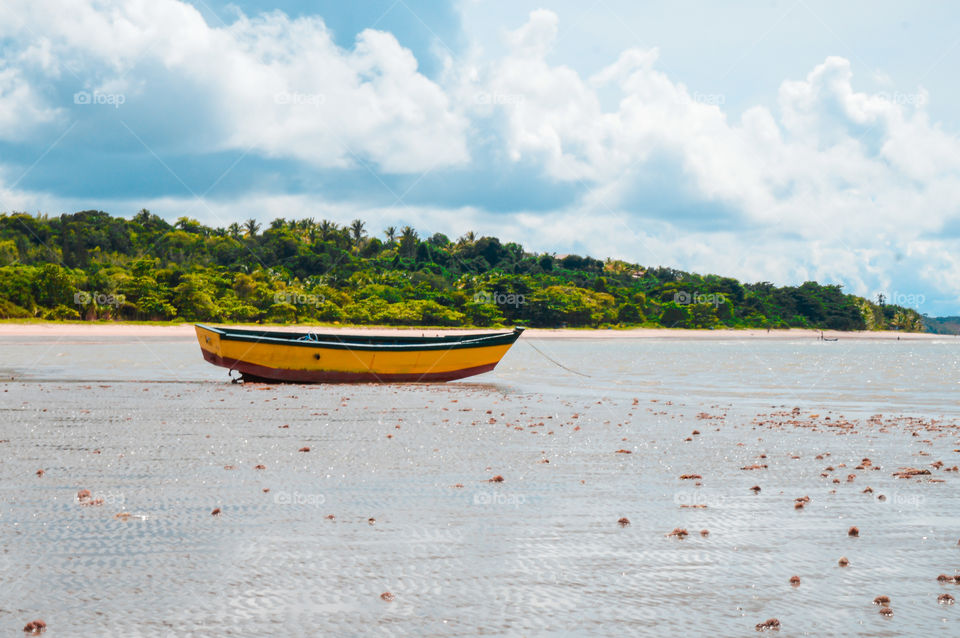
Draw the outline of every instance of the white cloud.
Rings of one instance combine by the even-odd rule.
[[[557,31],[555,15],[540,10],[531,14],[528,23],[507,36],[507,53],[495,61],[476,61],[473,90],[517,94],[521,99],[498,106],[506,131],[505,143],[515,161],[538,160],[553,179],[588,183],[591,189],[561,225],[569,239],[594,235],[602,217],[627,215],[633,224],[651,227],[654,220],[670,222],[648,190],[636,198],[634,185],[665,161],[678,167],[671,180],[658,185],[661,195],[680,203],[696,200],[717,205],[704,207],[703,217],[686,227],[721,225],[734,233],[687,231],[681,243],[636,237],[624,244],[623,233],[593,245],[594,254],[629,253],[631,244],[642,261],[645,246],[659,245],[663,262],[709,271],[721,271],[752,279],[798,281],[806,277],[847,283],[850,290],[868,295],[871,288],[904,278],[903,268],[914,267],[928,283],[956,299],[960,294],[958,279],[933,274],[940,268],[957,275],[957,265],[935,255],[957,250],[956,240],[920,240],[960,217],[960,141],[931,122],[924,108],[930,97],[921,86],[910,92],[867,93],[854,89],[852,65],[842,57],[829,57],[802,79],[784,81],[779,91],[779,113],[758,105],[745,111],[735,122],[723,111],[723,95],[698,94],[656,68],[657,50],[630,49],[587,81],[570,68],[549,63],[547,56]],[[895,263],[891,256],[922,247],[927,259],[939,264],[934,270],[908,260]],[[621,96],[615,110],[602,110],[597,91],[614,86]]]
[[[545,9],[540,9],[531,12],[527,23],[515,30],[505,34],[505,39],[511,48],[513,52],[527,58],[543,58],[551,51],[557,36],[559,20],[557,15],[553,12]]]
[[[10,99],[30,97],[37,103],[34,87],[45,87],[65,78],[78,90],[124,95],[123,115],[141,137],[150,141],[149,119],[160,117],[175,121],[184,146],[200,137],[206,150],[250,149],[271,156],[299,159],[320,167],[370,163],[386,173],[411,173],[460,164],[469,160],[465,138],[466,120],[454,112],[443,90],[417,71],[417,60],[388,33],[368,29],[359,35],[353,50],[337,48],[321,18],[292,19],[278,12],[251,18],[241,15],[233,24],[218,28],[208,26],[194,8],[176,0],[105,0],[79,3],[65,12],[57,0],[11,0],[0,5],[0,36],[25,59],[33,60],[31,84],[15,83]],[[137,109],[149,114],[145,124],[137,127]],[[38,114],[54,113],[56,104],[47,104]],[[0,98],[0,118],[9,99]],[[0,91],[4,91],[4,77],[0,75]]]
[[[19,69],[11,67],[3,67],[0,61],[0,140],[9,141],[21,141],[26,139],[40,127],[54,121],[58,115],[58,109],[44,104],[44,100],[24,78]]]

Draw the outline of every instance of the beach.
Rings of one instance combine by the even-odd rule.
[[[224,371],[202,361],[191,326],[1,324],[0,521],[0,629],[12,635],[34,618],[45,619],[48,636],[339,635],[607,635],[631,628],[661,635],[746,635],[775,618],[783,635],[888,636],[952,631],[959,610],[940,596],[957,596],[958,504],[960,350],[954,338],[923,335],[902,343],[885,335],[820,342],[815,333],[749,334],[619,331],[528,331],[492,373],[445,385],[231,385]]]
[[[101,0],[2,0],[0,24],[0,638],[629,637],[960,637],[960,97],[960,3],[636,2]]]

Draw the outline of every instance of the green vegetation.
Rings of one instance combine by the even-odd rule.
[[[960,317],[924,317],[927,331],[932,333],[956,336],[960,336]]]
[[[743,284],[731,278],[688,273],[664,267],[648,268],[622,261],[528,253],[519,245],[469,233],[453,242],[440,232],[424,239],[411,227],[385,229],[381,239],[370,235],[362,220],[343,227],[329,221],[275,219],[266,229],[254,220],[214,230],[184,216],[173,225],[144,209],[129,220],[95,210],[53,217],[17,213],[0,215],[0,318],[246,322],[318,322],[414,326],[489,326],[510,325],[588,327],[613,326],[718,327],[924,330],[922,319],[915,311],[897,306],[882,306],[843,292],[839,286],[807,282],[799,286],[778,287],[768,283]]]

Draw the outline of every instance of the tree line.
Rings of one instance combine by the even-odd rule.
[[[879,303],[842,292],[841,286],[806,282],[798,286],[776,286],[768,282],[742,283],[732,278],[585,256],[526,252],[521,245],[469,232],[454,240],[441,233],[422,235],[411,226],[389,227],[374,235],[362,219],[343,226],[329,220],[278,218],[265,227],[253,219],[216,229],[184,216],[172,224],[144,209],[129,219],[94,210],[60,215],[0,214],[0,317],[60,320],[119,320],[281,323],[320,322],[364,325],[600,327],[609,326],[775,328],[797,327],[844,330],[887,329],[923,331],[923,319],[915,310]]]

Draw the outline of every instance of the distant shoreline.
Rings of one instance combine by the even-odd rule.
[[[818,340],[821,331],[806,329],[723,329],[711,330],[658,328],[592,329],[577,328],[559,329],[527,328],[523,338],[551,339],[650,339],[699,340]],[[193,323],[163,324],[112,322],[0,322],[0,337],[32,336],[153,337],[193,337]],[[281,325],[235,325],[239,327],[248,327],[269,330],[314,331],[332,333],[358,333],[379,335],[448,332],[452,334],[509,330],[493,328],[465,329],[375,326],[338,326],[305,324]],[[876,341],[881,340],[922,341],[957,338],[950,335],[888,331],[834,331],[824,330],[823,336],[840,340]]]

